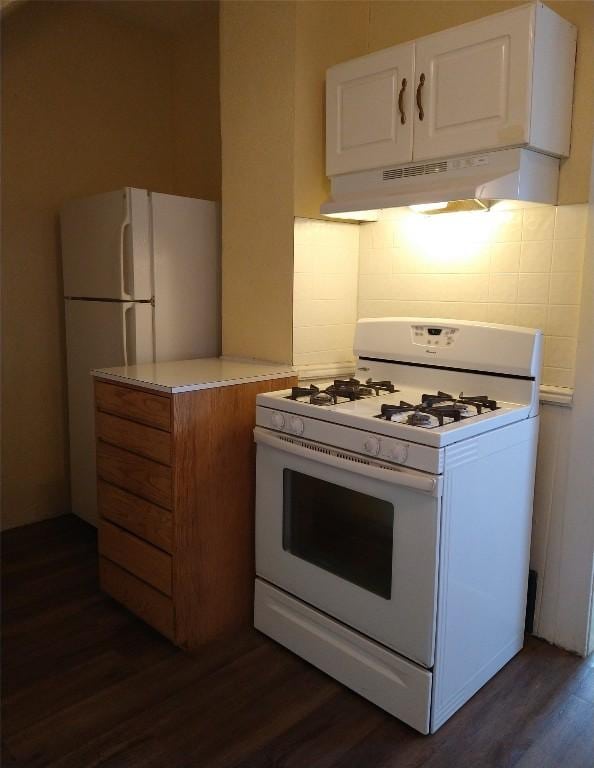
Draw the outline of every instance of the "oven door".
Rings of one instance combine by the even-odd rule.
[[[427,667],[433,666],[436,613],[441,478],[401,467],[390,468],[380,462],[291,437],[277,434],[257,427],[254,432],[257,446],[256,533],[256,570],[258,575],[366,635]]]

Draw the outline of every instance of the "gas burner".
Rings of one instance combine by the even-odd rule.
[[[439,390],[436,395],[422,394],[422,402],[424,406],[431,408],[437,405],[450,405],[466,417],[480,414],[485,410],[489,410],[493,411],[498,409],[497,402],[489,398],[485,395],[471,396],[466,396],[461,392],[458,398]]]
[[[388,420],[401,420],[397,417],[403,416],[402,420],[405,421],[407,413],[416,411],[415,406],[404,401],[400,401],[399,405],[386,403],[381,405],[381,413],[376,417]]]
[[[297,386],[291,388],[291,394],[285,398],[296,401],[304,397],[312,397],[316,396],[320,392],[319,388],[314,385],[310,385],[310,387],[301,387]]]
[[[380,391],[384,391],[388,393],[392,393],[397,392],[393,383],[387,380],[381,381],[374,381],[370,378],[366,380],[365,385],[366,388],[374,391],[377,397],[378,395],[379,397]]]
[[[360,387],[360,381],[352,377],[348,379],[334,379],[333,386],[337,388],[356,388]]]
[[[461,411],[454,407],[447,405],[439,405],[426,409],[426,412],[436,417],[441,427],[445,423],[456,422],[461,420]],[[444,421],[448,418],[448,422]]]
[[[313,384],[308,387],[293,387],[290,394],[285,398],[296,401],[307,397],[310,404],[318,406],[338,405],[342,402],[354,401],[369,397],[379,396],[381,392],[390,393],[397,391],[392,383],[388,381],[373,382],[370,378],[363,384],[355,378],[337,379],[330,385],[323,390]]]
[[[334,384],[326,391],[334,390],[338,396],[346,397],[351,400],[356,400],[368,397],[379,396],[381,392],[392,393],[397,391],[393,383],[389,381],[380,381],[376,382],[369,378],[363,384],[357,379],[351,378],[347,380],[335,380]]]
[[[335,402],[333,396],[324,391],[311,395],[309,402],[313,405],[330,405]]]
[[[334,396],[344,398],[351,401],[358,400],[361,396],[360,392],[361,386],[360,382],[357,379],[351,378],[347,380],[338,379],[324,391]]]
[[[430,428],[449,424],[478,415],[485,409],[497,410],[497,403],[486,396],[479,396],[467,397],[461,393],[459,399],[440,391],[434,395],[422,394],[421,403],[414,405],[401,400],[399,405],[386,403],[381,405],[381,412],[376,417],[384,420],[397,422],[419,427]]]
[[[420,411],[413,411],[406,419],[406,423],[415,426],[425,426],[431,423],[431,415],[428,413]]]

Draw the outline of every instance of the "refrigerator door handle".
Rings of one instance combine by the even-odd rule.
[[[134,272],[133,265],[131,221],[128,216],[121,226],[120,231],[120,260],[122,291],[122,296],[128,299],[132,299],[134,290]]]
[[[121,305],[122,318],[121,316],[122,324],[123,358],[125,367],[136,363],[136,333],[135,302],[123,302]]]

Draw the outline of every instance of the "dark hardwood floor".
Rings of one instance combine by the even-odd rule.
[[[3,725],[2,766],[69,768],[107,767],[230,768],[483,768],[594,768],[594,662],[577,658],[531,638],[525,649],[434,736],[424,738],[250,628],[191,657],[181,652],[98,591],[95,531],[71,515],[8,532],[3,537]]]

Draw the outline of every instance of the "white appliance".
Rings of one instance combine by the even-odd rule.
[[[434,732],[523,646],[543,336],[537,330],[450,320],[391,318],[358,321],[356,333],[357,379],[335,382],[327,387],[304,387],[257,396],[257,455],[255,627],[423,733]]]
[[[151,192],[134,188],[120,190],[70,202],[61,210],[61,236],[66,328],[72,512],[96,524],[96,493],[93,391],[90,369],[167,360],[218,356],[220,343],[219,237],[218,206],[213,202]]]
[[[344,217],[371,220],[379,218],[379,210],[421,204],[427,206],[427,212],[444,212],[487,209],[494,204],[510,206],[510,201],[522,202],[524,206],[546,204],[556,205],[559,173],[559,159],[527,149],[507,149],[476,154],[355,172],[331,177],[331,198],[321,206],[321,213],[332,216],[342,213]],[[432,210],[428,204],[450,203],[437,206]]]

